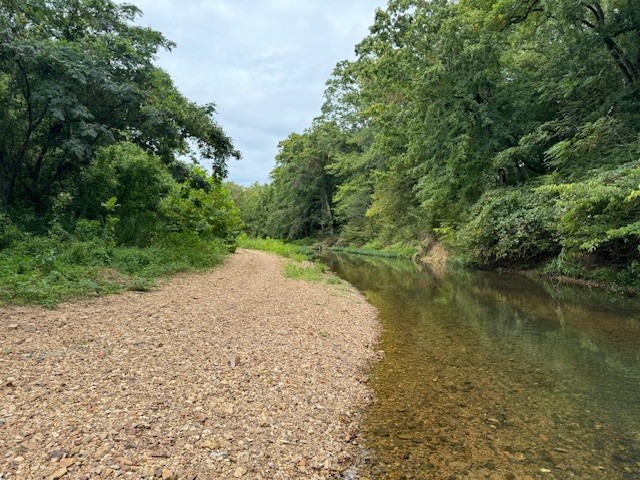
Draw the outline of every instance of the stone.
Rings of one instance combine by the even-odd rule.
[[[155,467],[152,465],[147,465],[142,468],[142,475],[145,477],[151,477],[155,476]]]
[[[213,451],[209,453],[209,457],[214,460],[221,461],[230,457],[230,453],[226,451]]]
[[[67,468],[60,468],[46,478],[48,479],[46,480],[57,480],[61,478],[65,475],[66,475],[68,471]]]
[[[106,456],[109,452],[111,450],[107,447],[103,447],[103,448],[98,449],[93,456],[94,459],[99,460]]]
[[[238,467],[234,472],[233,476],[236,478],[240,478],[245,475],[248,471],[246,468],[242,467]]]
[[[199,413],[195,415],[195,418],[196,422],[204,424],[208,419],[207,415],[206,415],[202,413]]]
[[[7,329],[10,330],[16,330],[20,327],[16,324],[11,324],[7,326]]]
[[[167,468],[163,468],[162,471],[162,477],[161,475],[162,480],[174,480],[177,478],[176,477],[173,472],[169,469]]]
[[[241,360],[239,356],[238,355],[234,355],[232,356],[231,356],[228,362],[229,366],[232,368],[233,368],[237,367],[240,363]]]
[[[59,464],[61,468],[68,468],[74,464],[75,463],[75,459],[73,458],[65,458],[61,460],[60,460]]]
[[[49,453],[48,458],[50,460],[54,460],[56,461],[61,460],[65,455],[67,453],[61,450],[54,450]]]

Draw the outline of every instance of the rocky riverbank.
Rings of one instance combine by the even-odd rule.
[[[177,276],[152,292],[125,294],[61,305],[54,310],[26,307],[0,309],[0,479],[78,479],[101,478],[224,479],[228,478],[309,479],[339,478],[356,459],[359,448],[355,439],[360,409],[370,401],[371,392],[366,385],[366,368],[372,359],[379,326],[375,309],[354,289],[342,283],[310,282],[283,278],[285,260],[267,253],[242,250],[227,259],[224,265],[206,274]]]

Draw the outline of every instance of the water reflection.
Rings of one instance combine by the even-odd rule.
[[[559,286],[524,278],[486,273],[457,272],[444,275],[419,270],[410,262],[360,257],[328,255],[324,260],[339,275],[360,288],[379,310],[384,329],[380,347],[385,353],[384,360],[375,366],[371,381],[377,400],[366,416],[363,437],[371,452],[371,460],[364,468],[366,476],[383,479],[531,478],[640,479],[640,304],[637,299],[622,298],[574,286]]]

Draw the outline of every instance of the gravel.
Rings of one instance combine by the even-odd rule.
[[[0,479],[64,479],[114,478],[155,479],[317,479],[340,478],[357,460],[360,448],[355,441],[360,412],[372,399],[366,383],[367,367],[374,358],[379,326],[375,309],[350,285],[285,279],[282,273],[286,260],[264,252],[240,250],[219,267],[207,273],[176,276],[150,293],[133,292],[86,301],[63,304],[52,310],[30,307],[0,308]]]

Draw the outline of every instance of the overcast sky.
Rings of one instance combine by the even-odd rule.
[[[229,166],[231,180],[244,185],[267,182],[269,173],[273,168],[278,143],[293,132],[302,132],[320,112],[325,83],[338,61],[354,57],[354,46],[368,34],[368,27],[372,24],[376,8],[386,6],[386,0],[126,0],[142,9],[144,16],[137,22],[160,31],[178,45],[171,53],[160,53],[157,64],[171,75],[180,91],[188,98],[199,103],[216,102],[218,120],[243,155],[242,161],[231,160]]]

